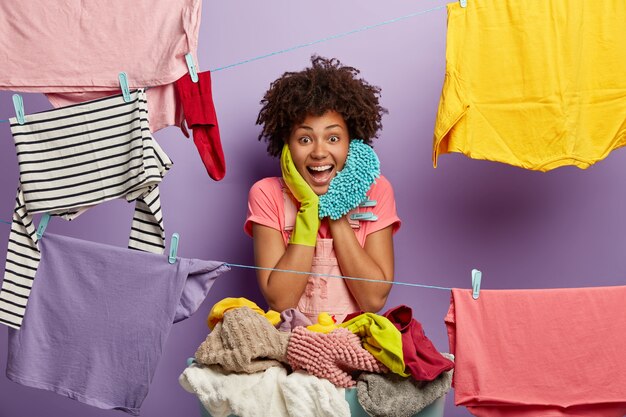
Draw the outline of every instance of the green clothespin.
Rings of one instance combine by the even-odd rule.
[[[173,233],[170,240],[170,248],[169,252],[168,261],[171,265],[172,264],[176,263],[177,253],[179,242],[179,234],[177,233]]]
[[[42,238],[44,234],[48,224],[51,217],[52,216],[48,213],[44,213],[39,223],[36,233],[38,239]]]
[[[18,94],[13,94],[12,98],[16,115],[17,120],[20,125],[24,125],[25,123],[25,113],[23,101],[22,96]]]
[[[118,77],[123,96],[124,102],[128,103],[129,102],[131,101],[130,88],[129,89],[128,77],[126,73],[121,71],[118,75]]]
[[[199,79],[197,69],[193,60],[193,57],[191,53],[185,54],[185,58],[190,76],[193,82],[197,83]]]
[[[472,296],[475,300],[479,298],[480,290],[481,285],[482,273],[480,270],[474,269],[472,271],[472,288],[473,292]]]

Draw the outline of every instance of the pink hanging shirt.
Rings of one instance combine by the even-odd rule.
[[[170,0],[166,1],[136,0],[131,2],[116,0],[71,0],[50,4],[36,0],[0,1],[0,48],[1,54],[0,89],[27,92],[47,92],[52,105],[59,106],[85,101],[119,92],[118,73],[126,71],[131,88],[152,87],[148,92],[150,119],[152,131],[176,122],[176,107],[173,83],[188,71],[184,55],[191,52],[197,64],[197,44],[202,5],[201,0]]]
[[[450,352],[456,356],[454,375],[455,405],[465,405],[476,417],[623,417],[626,413],[626,302],[626,286],[611,287],[532,290],[481,290],[478,300],[473,300],[471,290],[453,289],[450,308],[446,320],[450,343]]]

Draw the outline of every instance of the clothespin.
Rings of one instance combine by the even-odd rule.
[[[16,115],[17,120],[20,125],[26,124],[25,123],[25,114],[23,100],[21,95],[17,94],[13,94],[12,98]]]
[[[177,233],[173,233],[170,240],[170,248],[169,252],[168,261],[171,265],[172,264],[176,263],[177,252],[179,243],[179,234]]]
[[[466,8],[467,6],[467,0],[459,0],[460,4],[460,5],[462,8]]]
[[[376,200],[370,200],[369,197],[365,196],[367,197],[359,204],[359,207],[372,207],[376,206],[377,202]]]
[[[197,69],[194,62],[193,57],[191,53],[186,53],[185,58],[190,76],[193,82],[196,83],[199,81]]]
[[[36,233],[38,239],[42,238],[44,234],[48,224],[51,217],[52,216],[48,213],[44,213],[40,220]]]
[[[473,269],[471,274],[472,276],[472,289],[473,291],[472,296],[475,300],[479,298],[480,289],[482,276],[482,272],[480,271],[481,270]]]
[[[123,96],[124,102],[128,103],[129,102],[131,101],[130,91],[127,74],[124,72],[120,72],[118,76],[119,81]]]
[[[365,212],[363,213],[354,213],[350,215],[350,219],[352,220],[369,221],[376,221],[379,219],[378,218],[374,213],[370,212]]]

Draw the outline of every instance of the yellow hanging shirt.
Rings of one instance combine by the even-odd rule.
[[[626,144],[626,2],[618,0],[468,0],[466,8],[461,8],[458,1],[448,4],[448,23],[445,78],[434,133],[433,163],[436,168],[439,153],[460,152],[472,158],[501,162],[533,170],[546,171],[565,165],[573,165],[583,169],[606,157],[611,151]]]

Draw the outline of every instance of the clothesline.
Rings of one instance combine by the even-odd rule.
[[[450,291],[452,288],[437,286],[422,284],[411,283],[396,281],[383,281],[372,279],[346,276],[329,274],[308,272],[275,268],[261,267],[238,264],[227,263],[226,266],[259,270],[266,270],[307,275],[321,276],[333,278],[352,280],[379,283],[386,283],[392,285],[398,285],[423,288],[445,290]]]
[[[357,29],[333,35],[317,40],[301,44],[288,48],[255,57],[229,65],[210,70],[211,72],[215,72],[234,67],[258,60],[303,48],[309,46],[340,38],[364,31],[386,25],[431,12],[445,8],[446,4],[429,9],[412,13],[378,23],[361,27]]]
[[[248,63],[273,56],[289,52],[306,47],[344,37],[393,23],[428,13],[446,8],[446,4],[421,11],[411,13],[406,15],[391,19],[345,32],[329,36],[323,38],[284,49],[261,55],[235,63],[209,70],[211,72],[215,72],[239,66]],[[0,123],[7,123],[10,121],[6,119],[0,119]]]
[[[226,266],[246,269],[265,270],[297,274],[311,276],[309,275],[317,276],[321,276],[339,279],[343,279],[368,282],[383,283],[387,283],[391,285],[398,285],[412,287],[416,287],[432,289],[445,290],[450,291],[452,288],[422,284],[411,283],[398,281],[391,282],[365,278],[328,274],[308,272],[284,269],[261,267],[226,262]],[[1,219],[0,222],[6,224],[11,225],[11,223]]]

